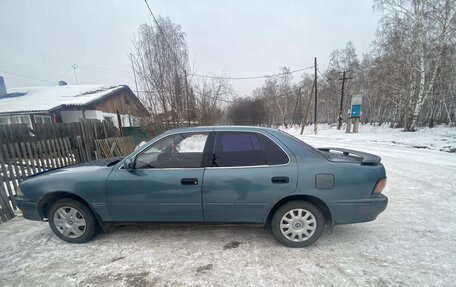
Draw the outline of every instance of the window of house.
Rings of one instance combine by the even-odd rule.
[[[213,161],[211,166],[215,167],[249,166],[267,165],[267,161],[260,139],[256,133],[240,132],[217,132],[215,141]]]
[[[10,117],[11,124],[20,124],[20,117],[16,116],[12,116],[14,117]]]
[[[104,116],[104,121],[108,122],[112,122],[112,117],[106,116]]]
[[[27,124],[28,126],[32,126],[31,125],[30,119],[28,115],[23,115],[21,116],[2,117],[0,117],[0,125],[15,124]]]
[[[129,121],[129,120],[128,116],[123,116],[122,119],[122,126],[124,127],[128,127],[130,126]]]
[[[8,118],[6,117],[0,117],[0,125],[5,125],[9,124]]]
[[[152,168],[197,168],[202,167],[203,155],[205,145],[208,137],[208,133],[185,133],[183,134],[171,135],[158,141],[136,156],[135,168],[141,169]]]
[[[49,116],[34,115],[34,119],[36,124],[51,123],[51,117]]]
[[[31,124],[29,116],[25,115],[24,116],[20,116],[20,120],[22,124],[28,124],[26,125],[31,126]]]

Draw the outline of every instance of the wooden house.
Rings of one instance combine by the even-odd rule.
[[[140,118],[149,116],[148,112],[144,106],[128,86],[124,85],[111,86],[91,85],[63,85],[61,86],[21,88],[14,88],[8,89],[6,93],[0,94],[0,124],[28,124],[32,129],[35,123],[47,123],[51,122],[62,123],[78,122],[80,118],[97,119],[103,121],[112,121],[116,127],[122,126],[125,127],[136,126],[140,126]]]

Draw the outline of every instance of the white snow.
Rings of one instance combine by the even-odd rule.
[[[375,221],[361,224],[336,226],[333,234],[325,233],[315,245],[305,249],[289,249],[278,244],[266,229],[254,226],[173,225],[143,225],[114,227],[110,233],[101,235],[89,243],[78,245],[65,243],[53,235],[47,223],[28,221],[18,217],[0,226],[0,281],[3,286],[289,286],[455,286],[456,277],[456,154],[439,151],[439,143],[446,139],[454,146],[454,129],[441,127],[416,133],[405,133],[392,129],[362,127],[360,134],[349,134],[320,125],[318,135],[313,135],[313,128],[307,127],[303,139],[316,147],[331,146],[351,148],[374,153],[381,156],[387,172],[388,184],[383,193],[389,197],[389,206]],[[413,145],[422,145],[430,148],[413,148]],[[296,134],[298,129],[290,129],[289,133]]]
[[[207,134],[195,134],[186,138],[179,143],[179,152],[182,153],[198,152],[202,153],[204,150],[204,146],[206,142],[207,136]]]
[[[333,141],[351,143],[377,143],[390,146],[398,146],[446,151],[451,151],[456,152],[456,127],[439,126],[432,128],[424,127],[415,132],[404,132],[403,129],[395,129],[389,128],[387,124],[380,127],[369,124],[364,125],[360,125],[359,133],[345,133],[345,129],[337,130],[335,126],[319,124],[318,127],[318,132],[315,136],[312,125],[306,126],[304,130],[303,136],[299,136],[301,128],[297,126],[292,127],[286,130],[290,134],[300,137],[304,140],[311,139],[324,139],[328,141]],[[282,126],[281,130],[285,130]]]
[[[124,87],[123,85],[117,86],[89,85],[67,85],[63,86],[41,87],[15,88],[8,89],[8,93],[6,97],[0,97],[0,113],[40,111],[47,111],[62,105],[85,105],[113,92]]]

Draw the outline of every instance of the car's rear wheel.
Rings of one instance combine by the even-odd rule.
[[[324,229],[325,220],[323,214],[316,206],[309,202],[303,201],[293,201],[285,204],[278,208],[276,212],[274,213],[271,224],[272,233],[279,242],[286,246],[296,248],[309,246],[317,240],[321,235]]]
[[[97,227],[95,219],[92,213],[86,205],[76,200],[70,198],[66,198],[54,202],[49,209],[48,218],[50,226],[53,231],[57,236],[65,241],[73,243],[83,243],[88,241],[96,234]]]

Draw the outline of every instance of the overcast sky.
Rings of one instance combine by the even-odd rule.
[[[331,51],[345,47],[345,42],[352,41],[359,56],[369,51],[374,38],[379,14],[373,12],[372,2],[367,0],[285,1],[259,1],[236,0],[224,1],[186,0],[148,0],[155,15],[167,16],[174,22],[181,25],[186,34],[191,60],[195,66],[194,73],[238,77],[277,74],[279,66],[287,66],[294,70],[313,65],[313,58],[317,57],[321,71],[326,68]],[[128,56],[133,38],[140,24],[151,21],[143,0],[89,0],[71,1],[58,0],[50,1],[0,0],[0,73],[5,79],[7,88],[18,87],[52,85],[63,79],[70,84],[76,83],[71,64],[78,64],[77,73],[80,84],[127,84],[134,90],[134,82]],[[237,95],[249,95],[252,89],[262,84],[263,80],[231,81]],[[301,78],[299,72],[294,77]]]

